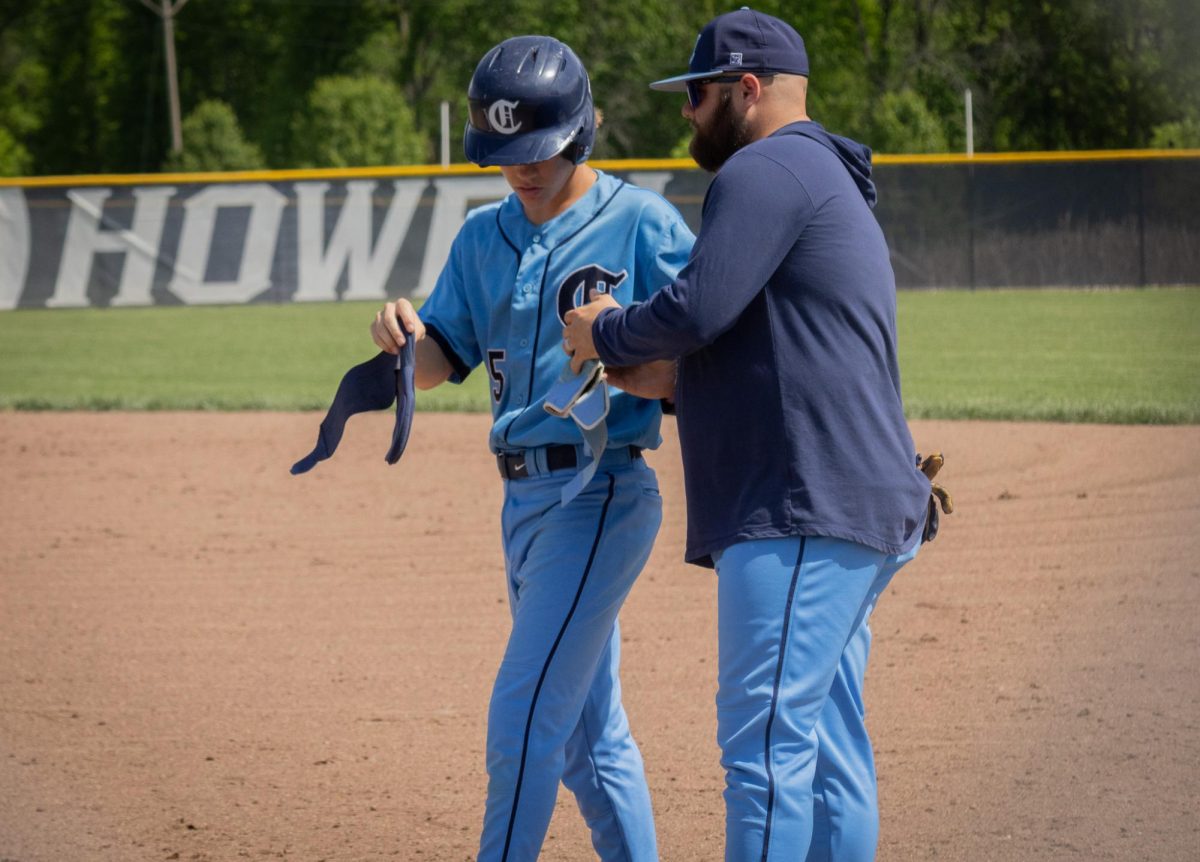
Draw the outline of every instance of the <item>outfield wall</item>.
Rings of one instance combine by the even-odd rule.
[[[457,167],[44,178],[0,180],[0,309],[384,299],[429,294],[467,209],[504,195],[508,188],[497,171]],[[993,154],[973,157],[878,157],[875,174],[880,200],[876,212],[888,238],[899,288],[1199,285],[1200,276],[1200,151],[1120,151],[1092,153]],[[697,230],[709,176],[687,160],[596,162],[597,166],[665,195]]]

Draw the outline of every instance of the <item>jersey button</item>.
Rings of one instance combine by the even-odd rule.
[[[534,234],[531,240],[535,243],[539,243],[541,240],[541,235],[539,234]]]
[[[523,405],[525,399],[523,395],[518,395],[514,398],[517,405]]]
[[[521,339],[520,342],[520,347],[524,347],[528,346],[528,340],[526,339]]]

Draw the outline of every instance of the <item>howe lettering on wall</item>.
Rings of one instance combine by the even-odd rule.
[[[457,177],[123,186],[45,189],[0,189],[0,308],[229,304],[265,301],[381,300],[391,296],[425,297],[432,289],[469,208],[506,196],[509,187],[499,175]],[[640,173],[638,183],[662,191],[671,175],[666,172]]]

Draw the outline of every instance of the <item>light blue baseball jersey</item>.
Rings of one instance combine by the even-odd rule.
[[[563,316],[571,308],[584,303],[593,287],[610,294],[622,305],[644,300],[671,281],[687,261],[695,237],[677,211],[659,195],[598,171],[596,183],[565,212],[538,226],[528,220],[516,195],[471,211],[454,241],[447,262],[432,293],[418,313],[453,367],[450,382],[462,382],[474,367],[484,363],[491,380],[493,423],[489,446],[496,452],[582,442],[582,435],[572,419],[553,417],[542,408],[545,396],[569,361],[561,346]],[[654,449],[659,443],[660,405],[614,389],[607,421],[609,449],[630,445]]]

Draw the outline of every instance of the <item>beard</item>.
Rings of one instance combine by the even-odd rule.
[[[720,91],[718,105],[707,128],[703,128],[694,125],[694,134],[689,146],[689,152],[698,165],[706,171],[715,172],[739,149],[751,142],[751,135],[744,119],[735,117],[732,107],[732,92],[726,88]]]

